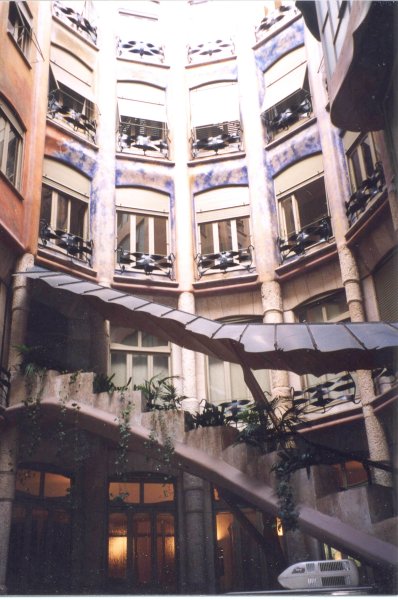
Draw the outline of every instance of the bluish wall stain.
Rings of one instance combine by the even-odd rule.
[[[312,126],[300,132],[293,137],[289,139],[267,152],[266,160],[269,170],[270,177],[274,177],[283,170],[298,161],[317,153],[321,152],[321,145],[317,125],[313,124]]]
[[[264,41],[264,44],[255,50],[255,59],[258,69],[263,73],[283,56],[294,49],[304,44],[304,27],[303,20],[300,19],[270,39]]]
[[[64,141],[61,146],[60,150],[53,153],[50,157],[55,158],[68,165],[74,168],[91,179],[93,178],[97,167],[97,156],[96,152],[75,141]]]
[[[237,81],[238,76],[236,60],[235,59],[220,65],[206,65],[205,70],[198,67],[193,70],[187,70],[187,75],[190,89],[196,87],[216,81]]]
[[[145,187],[170,194],[174,194],[174,187],[173,178],[171,172],[172,167],[165,166],[163,169],[158,165],[154,166],[150,164],[146,164],[133,161],[125,161],[117,160],[116,164],[115,183],[116,187]]]
[[[201,173],[196,173],[193,178],[192,187],[193,194],[195,194],[212,188],[228,186],[229,185],[248,185],[248,177],[246,165],[239,165],[238,167],[232,168],[226,164],[220,164],[211,163],[210,165],[206,165],[207,170]]]

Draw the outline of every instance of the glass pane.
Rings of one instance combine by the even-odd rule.
[[[302,320],[311,323],[320,323],[324,322],[324,316],[323,312],[322,307],[321,305],[315,305],[317,306],[308,307],[303,314],[304,316]]]
[[[133,347],[138,347],[138,331],[133,331],[127,328],[123,327],[119,327],[113,326],[111,329],[111,342],[127,345]]]
[[[227,220],[229,221],[218,222],[219,245],[219,251],[226,251],[232,249],[232,240],[231,225],[231,221]]]
[[[154,227],[154,254],[167,255],[167,219],[159,217],[153,217]]]
[[[2,160],[4,148],[5,132],[6,126],[6,122],[4,118],[0,116],[0,168],[2,168]]]
[[[214,247],[213,232],[212,223],[201,223],[200,226],[200,231],[201,253],[204,254],[214,253]]]
[[[140,484],[137,482],[111,482],[109,485],[109,499],[113,500],[116,498],[120,498],[126,503],[140,503]]]
[[[110,366],[111,374],[116,374],[112,380],[112,382],[117,386],[124,386],[126,383],[128,378],[127,375],[126,354],[122,352],[116,352],[112,351],[111,354],[111,368]]]
[[[18,157],[20,139],[14,130],[10,127],[8,142],[7,162],[6,167],[6,175],[11,182],[15,184],[16,180]]]
[[[249,218],[243,218],[241,219],[237,219],[236,224],[237,229],[238,249],[247,248],[250,244],[250,237]]]
[[[117,247],[121,248],[127,252],[130,252],[130,215],[127,213],[117,212]]]
[[[140,215],[136,215],[136,245],[135,252],[149,253],[149,222],[147,217]]]
[[[58,193],[57,212],[56,229],[60,229],[68,232],[68,204],[69,202],[67,197],[62,195],[63,194]]]
[[[296,192],[295,194],[298,205],[300,224],[300,230],[306,226],[317,222],[323,217],[327,216],[328,212],[326,199],[326,195],[323,178],[321,178],[307,185]]]
[[[39,496],[40,492],[40,482],[41,474],[39,471],[35,471],[26,469],[18,469],[16,480],[16,490],[33,496]]]
[[[70,226],[69,231],[75,235],[85,238],[86,237],[84,229],[86,211],[87,209],[87,204],[84,202],[75,199],[71,200],[71,205]]]
[[[344,293],[342,293],[325,303],[326,315],[326,321],[335,321],[339,319],[344,317],[348,312],[349,308]]]
[[[132,376],[133,384],[138,385],[142,384],[146,380],[148,379],[148,359],[146,355],[139,355],[135,354],[132,358]]]
[[[153,375],[158,375],[161,377],[165,377],[169,375],[169,356],[162,354],[154,354],[153,357]]]
[[[145,347],[153,347],[166,346],[168,345],[168,341],[157,336],[144,332],[142,332],[142,346]]]
[[[228,512],[216,513],[216,531],[217,535],[216,558],[216,574],[219,578],[220,592],[224,592],[233,589],[234,577],[234,558],[232,534],[233,526],[233,517],[231,513]]]
[[[44,497],[63,497],[68,495],[70,489],[71,483],[70,478],[66,477],[62,475],[51,473],[46,473],[44,481]]]
[[[354,181],[352,181],[353,186],[355,190],[359,188],[363,180],[363,176],[362,173],[359,158],[358,151],[357,149],[351,154],[350,159],[352,170]]]
[[[265,391],[271,392],[270,376],[269,371],[270,370],[263,369],[261,370],[254,370],[253,373],[262,390]]]
[[[281,202],[282,212],[283,210],[283,215],[285,223],[285,231],[282,232],[287,238],[291,236],[295,231],[295,224],[293,208],[293,201],[292,197],[288,197]]]
[[[241,369],[240,365],[231,363],[229,366],[230,367],[231,389],[231,400],[240,400],[249,398],[249,392],[247,388],[244,380],[242,368]]]
[[[110,535],[108,542],[108,575],[110,578],[121,579],[126,579],[127,575],[127,536],[114,537]]]
[[[109,519],[109,527],[108,531],[109,535],[116,536],[127,536],[127,514],[123,512],[116,512],[110,514]]]
[[[52,194],[52,190],[45,186],[44,185],[42,189],[41,202],[41,209],[40,218],[44,220],[47,224],[51,225],[51,214]]]
[[[209,397],[211,402],[217,404],[226,400],[225,378],[224,375],[224,362],[218,359],[209,356],[208,362],[209,366]]]
[[[151,529],[150,518],[149,514],[139,513],[133,515],[133,562],[134,574],[136,582],[142,584],[146,584],[151,581],[152,569],[151,561],[152,557],[151,538]]]
[[[174,499],[174,488],[173,484],[167,483],[144,483],[144,503],[155,503],[173,501]]]
[[[157,557],[158,577],[160,583],[169,584],[173,583],[175,579],[175,549],[174,526],[174,517],[170,514],[158,514],[156,520],[157,544]]]
[[[361,145],[363,156],[365,166],[366,174],[368,177],[372,175],[374,170],[373,160],[371,148],[370,141],[368,137],[367,137],[362,141]]]

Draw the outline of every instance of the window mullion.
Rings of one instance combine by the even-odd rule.
[[[237,251],[238,249],[238,243],[237,228],[237,224],[236,219],[230,221],[231,223],[231,238],[232,246],[231,250]]]
[[[292,194],[291,199],[292,197],[292,207],[295,226],[296,233],[298,233],[301,229],[301,224],[298,203],[295,194]]]
[[[136,252],[137,250],[137,245],[136,247],[137,242],[136,229],[136,216],[132,214],[130,216],[130,252]]]
[[[154,236],[154,218],[152,217],[148,217],[148,250],[150,254],[154,254],[155,243]]]
[[[214,222],[216,223],[212,223],[213,237],[213,251],[216,253],[220,251],[219,235],[219,231],[218,222]]]
[[[56,229],[57,220],[58,206],[58,193],[54,190],[52,190],[51,211],[51,228]]]

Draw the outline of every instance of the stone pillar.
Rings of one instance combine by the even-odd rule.
[[[241,110],[245,127],[245,138],[250,141],[245,148],[247,163],[251,213],[252,239],[254,247],[256,271],[261,282],[261,293],[263,309],[263,320],[267,323],[278,323],[283,322],[283,305],[280,285],[275,279],[275,270],[278,265],[277,247],[275,241],[278,235],[278,227],[275,206],[275,202],[272,177],[267,176],[266,166],[264,162],[264,131],[261,119],[258,95],[258,80],[252,47],[254,43],[253,30],[250,11],[244,12],[242,18],[247,20],[236,32],[236,42],[240,92],[240,100]],[[273,397],[289,397],[289,381],[287,372],[279,371],[271,371],[271,392]]]
[[[383,168],[385,178],[392,221],[395,233],[398,235],[398,202],[397,185],[395,177],[394,170],[389,150],[386,141],[386,133],[382,130],[377,132],[373,132],[374,139],[377,151],[380,156]]]
[[[100,439],[91,442],[91,456],[85,461],[83,475],[80,479],[83,485],[82,504],[82,510],[84,526],[81,579],[81,587],[79,593],[99,593],[103,591],[104,587],[106,570],[105,555],[107,527],[107,487],[108,483],[107,464],[107,444]]]
[[[17,365],[22,361],[18,351],[17,346],[25,343],[26,339],[26,332],[29,310],[29,300],[28,279],[23,275],[15,275],[13,283],[13,294],[11,312],[11,328],[9,346],[9,357],[8,362],[11,373],[11,379],[15,378],[18,374]],[[16,272],[23,272],[34,266],[34,257],[30,254],[25,254],[18,261],[16,267]]]
[[[343,145],[337,129],[331,124],[329,115],[325,108],[327,102],[326,91],[322,80],[322,76],[317,67],[321,60],[320,44],[306,31],[306,43],[307,55],[312,58],[308,63],[309,76],[311,87],[313,104],[317,118],[320,139],[323,153],[325,170],[324,174],[332,221],[333,231],[337,247],[341,273],[342,282],[345,289],[351,320],[357,322],[365,321],[365,313],[360,279],[355,257],[346,243],[345,236],[348,229],[348,221],[345,213],[344,202],[350,195],[349,181]],[[374,387],[371,373],[367,371],[358,371],[358,384],[362,405],[370,458],[374,460],[389,460],[389,454],[386,436],[378,419],[373,410],[371,403],[374,396]],[[390,485],[391,479],[389,475],[379,470],[374,470],[374,481],[383,485]]]
[[[91,311],[90,314],[90,361],[92,370],[97,373],[107,373],[108,371],[109,352],[110,334],[109,321],[104,320],[102,316],[98,313]]]
[[[1,432],[0,439],[0,595],[7,594],[6,580],[10,531],[11,529],[13,501],[15,492],[15,481],[17,466],[18,440],[18,430],[14,427]]]
[[[93,259],[93,268],[97,271],[99,283],[106,286],[112,281],[115,265],[115,150],[116,96],[116,30],[115,21],[118,11],[109,9],[108,2],[97,2],[96,7],[98,22],[97,87],[100,117],[96,133],[98,149],[96,168],[93,175],[90,199],[90,221],[92,238],[94,242]]]
[[[185,567],[186,579],[185,585],[187,594],[206,594],[213,590],[209,590],[208,571],[209,573],[208,562],[212,559],[207,554],[205,507],[205,495],[204,483],[200,478],[184,472],[183,477],[184,511],[185,523],[185,533],[187,542],[187,550],[183,559],[186,563]]]

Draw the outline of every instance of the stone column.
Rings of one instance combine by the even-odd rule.
[[[104,588],[106,568],[105,561],[105,555],[107,524],[107,485],[108,481],[107,470],[107,444],[98,439],[91,443],[91,456],[85,461],[83,475],[81,479],[83,490],[82,500],[83,504],[82,509],[84,516],[83,552],[82,557],[81,586],[80,593],[100,593]]]
[[[321,63],[321,54],[320,45],[306,29],[305,34],[307,54],[312,59],[308,61],[308,68],[311,87],[313,104],[317,117],[318,127],[324,160],[324,174],[332,221],[333,231],[337,247],[342,281],[345,291],[351,319],[354,322],[361,322],[366,320],[360,278],[355,258],[351,250],[346,244],[345,235],[348,229],[348,221],[345,213],[344,202],[350,195],[349,181],[343,145],[337,129],[331,124],[329,114],[325,109],[327,102],[326,91],[317,65]],[[378,419],[373,410],[371,403],[374,396],[374,386],[370,371],[359,370],[358,375],[358,384],[362,405],[370,458],[374,460],[389,460],[389,454],[386,436]],[[391,477],[383,471],[374,470],[374,482],[384,485],[390,485]]]
[[[251,141],[245,146],[250,197],[252,237],[254,247],[256,272],[261,283],[261,293],[263,309],[263,320],[267,323],[278,323],[283,322],[283,304],[280,284],[275,280],[275,273],[278,263],[276,240],[278,236],[278,227],[276,215],[273,180],[267,173],[264,155],[264,131],[260,113],[257,72],[252,47],[255,41],[250,12],[248,9],[241,17],[248,22],[241,23],[236,32],[235,44],[236,43],[239,80],[240,106],[244,124],[245,139]],[[283,371],[271,371],[272,397],[289,397],[289,382],[288,373]]]
[[[9,347],[9,367],[11,371],[11,379],[15,378],[18,374],[16,367],[21,361],[17,346],[25,343],[26,339],[26,332],[29,310],[29,300],[28,279],[23,275],[15,275],[13,283],[13,294],[11,312],[11,329]],[[25,254],[18,261],[16,267],[16,272],[23,272],[34,266],[34,257],[30,254]]]
[[[93,268],[97,271],[99,283],[107,286],[112,281],[115,264],[115,153],[116,144],[115,135],[116,111],[116,32],[115,20],[118,14],[116,10],[110,10],[107,2],[96,2],[96,8],[98,19],[98,45],[96,83],[100,117],[96,133],[98,149],[96,168],[93,175],[90,199],[90,214],[91,234],[94,242],[93,261]]]
[[[10,428],[1,432],[0,439],[0,595],[7,594],[6,580],[10,531],[11,529],[13,501],[15,492],[15,480],[17,468],[18,440],[18,432],[17,428]]]
[[[97,373],[107,373],[108,371],[109,352],[110,334],[109,321],[104,320],[102,316],[98,313],[91,311],[90,314],[90,350],[91,368]]]
[[[204,482],[196,476],[184,472],[183,477],[184,512],[185,522],[185,532],[187,543],[187,551],[184,558],[186,563],[185,574],[186,572],[186,592],[189,594],[206,594],[210,592],[208,577],[208,567],[207,562],[211,558],[207,556],[206,545],[205,501],[204,494]]]

